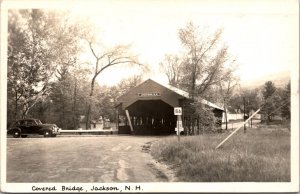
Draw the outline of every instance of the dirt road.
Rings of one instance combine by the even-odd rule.
[[[7,149],[7,182],[161,182],[172,181],[172,172],[162,165],[154,161],[149,153],[150,143],[164,137],[123,136],[89,136],[59,136],[55,138],[20,138],[16,139],[12,138],[7,139],[8,144]]]

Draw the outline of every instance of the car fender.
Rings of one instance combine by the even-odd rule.
[[[42,135],[43,135],[45,131],[52,131],[51,127],[47,126],[45,126],[39,129],[39,134]]]
[[[16,131],[19,131],[21,133],[22,132],[20,128],[16,127],[11,129],[10,128],[7,132],[8,134],[12,134]]]

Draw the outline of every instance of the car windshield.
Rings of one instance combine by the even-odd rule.
[[[43,123],[39,120],[35,120],[38,125],[41,124]]]

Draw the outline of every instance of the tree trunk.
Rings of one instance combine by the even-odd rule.
[[[191,123],[190,118],[189,116],[187,122],[188,120],[188,135],[191,135]]]
[[[197,135],[200,135],[200,124],[199,120],[200,120],[198,115],[197,122]]]
[[[17,120],[18,108],[18,99],[17,94],[19,93],[15,92],[15,118],[13,119]]]
[[[75,83],[73,97],[73,123],[74,129],[78,128],[79,123],[78,125],[77,121],[78,119],[76,115],[76,106],[77,90],[77,79],[75,79]]]
[[[194,120],[192,117],[191,122],[192,127],[191,125],[192,132],[192,135],[195,135]]]
[[[224,99],[224,111],[225,115],[224,113],[225,117],[225,130],[228,130],[228,126],[227,115],[226,104]],[[222,125],[222,124],[221,123],[221,125]]]
[[[91,104],[89,101],[88,107],[86,119],[86,129],[90,129],[90,114],[91,108]]]
[[[185,135],[188,135],[187,124],[186,117],[183,117],[183,121],[184,131]]]
[[[66,127],[65,114],[65,107],[64,98],[62,94],[62,121],[63,121],[62,125],[65,130]]]
[[[91,97],[92,97],[94,92],[94,88],[96,76],[98,74],[95,74],[92,80],[91,85],[91,89],[89,97],[90,97],[88,104],[88,108],[86,118],[86,129],[90,129],[90,122],[91,114],[90,116],[91,112],[91,106],[92,108],[91,101]]]
[[[25,109],[22,114],[22,119],[26,119],[27,115],[29,111],[29,108],[25,108]]]
[[[192,73],[192,79],[191,94],[191,99],[194,100],[195,91],[196,77],[195,73],[196,71],[196,65],[194,65],[194,71]]]

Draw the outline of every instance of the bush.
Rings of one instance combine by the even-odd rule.
[[[191,128],[196,128],[198,134],[200,134],[200,131],[205,133],[210,132],[215,132],[217,129],[217,120],[211,108],[207,107],[202,103],[198,101],[193,101],[195,102],[189,102],[185,104],[185,110],[186,110],[185,114],[186,122],[185,126],[186,125],[188,129],[188,134],[194,134],[194,129]]]

